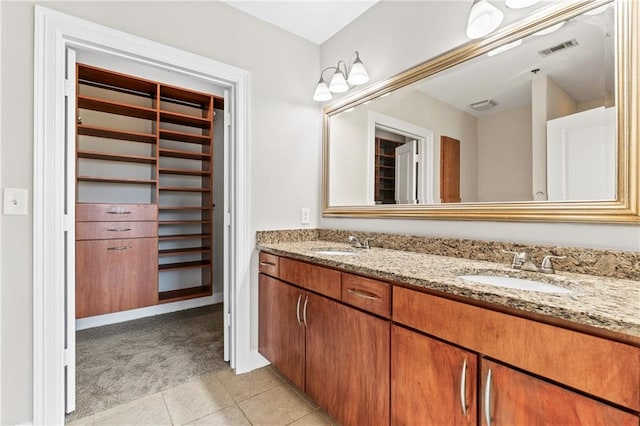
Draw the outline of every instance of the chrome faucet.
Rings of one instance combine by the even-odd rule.
[[[567,256],[562,256],[548,255],[544,257],[541,266],[537,267],[531,260],[530,255],[526,252],[518,252],[502,250],[504,253],[513,254],[513,257],[511,267],[513,269],[527,271],[554,274],[555,270],[551,259],[562,259]]]
[[[373,239],[369,238],[365,238],[363,243],[361,243],[359,239],[356,237],[352,235],[351,234],[348,238],[349,243],[355,248],[371,249],[370,248],[370,244],[369,242]]]

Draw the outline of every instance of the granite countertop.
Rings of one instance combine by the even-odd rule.
[[[347,244],[319,240],[309,241],[259,244],[258,249],[268,252],[308,261],[390,281],[395,281],[463,297],[568,321],[627,336],[634,342],[640,342],[640,286],[638,281],[569,273],[544,274],[512,270],[509,265],[405,251],[376,248],[368,250],[358,250],[358,255],[319,254],[315,252],[327,248],[354,250]],[[472,274],[509,276],[546,282],[572,290],[566,294],[546,293],[497,287],[463,280],[458,276]]]

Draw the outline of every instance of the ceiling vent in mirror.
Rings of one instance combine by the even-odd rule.
[[[566,49],[569,48],[578,46],[579,44],[575,39],[571,39],[573,40],[566,41],[538,52],[541,56],[545,57],[558,52]]]
[[[491,99],[487,99],[472,103],[468,105],[471,109],[478,111],[486,110],[491,108],[497,105],[495,101]]]

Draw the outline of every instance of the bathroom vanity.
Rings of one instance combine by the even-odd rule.
[[[554,424],[571,425],[596,424],[640,425],[640,325],[637,281],[568,273],[547,275],[511,270],[509,265],[388,249],[354,249],[345,244],[317,240],[259,245],[259,350],[280,372],[344,425],[370,424],[415,425],[467,424],[474,425]],[[497,287],[466,281],[458,277],[469,273],[537,279],[568,289],[570,293],[546,293]]]

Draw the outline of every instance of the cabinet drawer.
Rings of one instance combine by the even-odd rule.
[[[157,220],[157,204],[126,204],[76,203],[76,222],[95,221],[153,221]]]
[[[260,252],[259,257],[259,272],[272,276],[277,278],[279,270],[279,257],[275,255],[263,252]]]
[[[640,349],[632,346],[538,322],[399,287],[394,287],[392,316],[395,321],[504,362],[637,411],[640,409]]]
[[[127,238],[157,237],[157,222],[153,221],[139,222],[76,222],[76,240],[93,240],[104,239]]]
[[[390,287],[388,283],[351,274],[346,273],[342,273],[341,300],[346,303],[387,318],[390,316]]]
[[[324,267],[313,265],[308,263],[287,258],[281,257],[279,261],[279,270],[280,278],[285,281],[336,299],[340,299],[341,293],[341,272]]]

